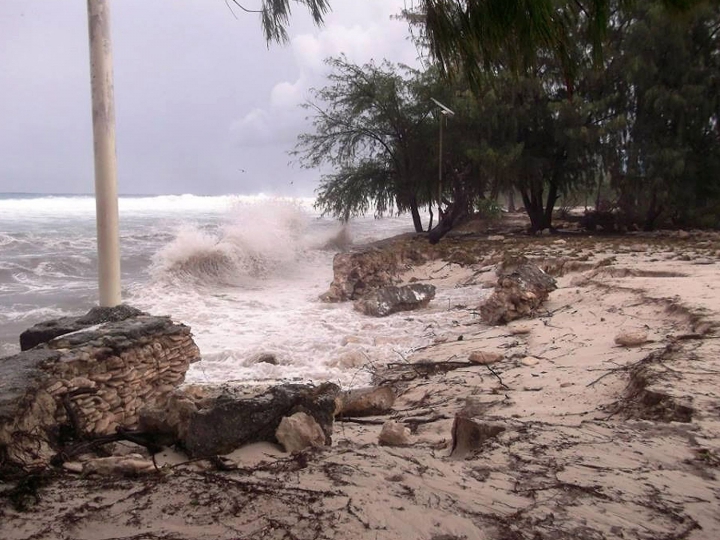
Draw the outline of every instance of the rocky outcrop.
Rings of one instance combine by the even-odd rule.
[[[410,311],[426,307],[435,296],[435,289],[433,285],[416,283],[399,287],[390,286],[371,291],[361,298],[355,301],[354,309],[368,316],[383,317],[401,311]]]
[[[370,291],[398,283],[398,271],[407,261],[418,262],[424,260],[427,249],[425,242],[413,242],[407,235],[380,242],[365,248],[337,254],[333,261],[334,278],[328,291],[320,296],[321,300],[328,302],[338,302],[358,299]]]
[[[82,322],[68,323],[67,319],[38,326],[47,329],[64,329],[61,334],[16,355],[0,359],[0,462],[27,470],[45,466],[66,440],[114,433],[117,428],[136,428],[138,421],[138,410],[144,405],[163,406],[174,389],[183,382],[190,363],[199,360],[199,352],[187,326],[173,323],[168,317],[154,317],[134,310],[123,308],[129,317],[97,324],[95,309]],[[26,343],[40,341],[39,331],[26,335],[35,337]],[[67,328],[82,327],[67,333]]]
[[[204,457],[225,454],[243,445],[260,441],[277,442],[276,432],[283,418],[302,412],[312,417],[320,426],[324,434],[325,444],[331,444],[332,427],[339,387],[331,383],[325,383],[317,387],[294,384],[288,384],[274,387],[263,393],[249,397],[234,394],[235,390],[227,387],[220,396],[200,405],[196,412],[190,414],[186,426],[182,430],[186,435],[179,440],[191,457]]]
[[[507,259],[501,263],[497,271],[499,278],[493,294],[479,307],[482,321],[490,325],[505,324],[513,320],[532,315],[548,297],[549,293],[557,288],[555,280],[537,266],[528,262],[522,257]]]

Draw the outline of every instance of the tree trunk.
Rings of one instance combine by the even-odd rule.
[[[549,190],[548,197],[545,209],[544,217],[541,230],[547,229],[551,228],[552,220],[552,216],[554,209],[555,203],[557,202],[558,196],[557,181],[551,181]],[[542,201],[539,202],[542,204]]]
[[[411,211],[412,218],[415,231],[419,233],[424,231],[418,207],[417,196],[413,194],[410,198],[409,204]]]
[[[649,206],[646,214],[645,221],[643,226],[643,230],[647,232],[654,230],[655,226],[655,222],[660,215],[662,213],[663,209],[662,205],[657,205],[657,188],[653,188],[651,202]]]
[[[544,210],[542,200],[542,191],[540,191],[540,197],[538,198],[536,193],[529,192],[525,189],[521,189],[520,191],[526,211],[531,221],[531,227],[530,229],[532,233],[543,230]]]
[[[515,193],[513,188],[510,188],[507,192],[507,197],[508,211],[512,213],[516,212],[515,197]]]

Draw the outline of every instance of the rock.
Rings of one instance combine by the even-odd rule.
[[[95,474],[103,476],[136,476],[142,474],[146,474],[154,471],[155,467],[152,461],[143,458],[142,456],[134,454],[130,454],[126,456],[114,456],[103,458],[92,459],[84,463],[82,469],[83,474],[88,475]]]
[[[163,446],[170,446],[184,439],[188,435],[186,431],[193,413],[197,412],[198,408],[194,401],[182,392],[178,391],[170,396],[163,407],[153,407],[140,409],[138,413],[138,427],[140,431],[154,434],[156,444]]]
[[[475,364],[486,365],[493,364],[500,361],[504,358],[504,354],[494,351],[475,351],[469,354],[469,361]]]
[[[417,283],[398,287],[386,287],[370,292],[354,303],[354,308],[366,315],[378,317],[383,317],[396,312],[420,309],[426,307],[435,295],[435,286]]]
[[[462,459],[471,453],[479,449],[487,441],[505,431],[505,426],[495,423],[481,423],[462,416],[456,416],[452,428],[452,442],[451,457]]]
[[[63,450],[63,443],[57,434],[65,432],[79,438],[115,433],[117,427],[132,429],[137,427],[137,408],[142,402],[152,407],[162,407],[172,390],[182,382],[190,363],[199,360],[199,351],[192,339],[188,327],[174,323],[167,317],[152,317],[124,305],[113,309],[95,309],[83,317],[59,319],[33,327],[39,332],[26,334],[36,341],[49,338],[50,334],[40,335],[47,329],[53,329],[52,334],[61,333],[16,355],[0,359],[0,460],[27,471],[46,467],[57,453]],[[66,334],[69,327],[80,328]]]
[[[521,364],[529,367],[537,365],[540,361],[538,359],[530,356],[526,356],[528,357],[524,357],[521,361]]]
[[[325,444],[331,444],[332,427],[339,387],[331,383],[325,383],[316,387],[307,385],[287,384],[274,387],[263,393],[250,397],[233,395],[233,389],[227,389],[225,393],[210,401],[201,409],[190,415],[181,443],[192,457],[204,457],[229,453],[233,450],[249,443],[262,441],[277,442],[275,433],[282,419],[298,412],[304,412],[312,416],[320,426],[325,436]]]
[[[395,395],[390,387],[375,387],[352,390],[344,392],[340,395],[340,408],[336,416],[367,416],[388,414],[391,410],[395,400]]]
[[[498,270],[499,279],[492,295],[480,307],[481,319],[487,324],[492,325],[505,324],[516,319],[533,315],[547,298],[550,292],[557,288],[555,280],[535,265],[528,263],[524,257],[517,258],[506,258]]]
[[[276,356],[271,353],[258,353],[247,360],[247,365],[253,365],[261,363],[264,363],[272,365],[278,365],[278,361]]]
[[[509,331],[511,335],[525,335],[530,333],[532,329],[528,326],[522,325],[518,325],[520,326],[515,326],[508,328]]]
[[[402,266],[408,263],[425,261],[426,256],[427,244],[421,241],[415,242],[411,241],[412,235],[405,235],[377,242],[370,246],[335,255],[333,262],[333,269],[334,277],[329,290],[319,298],[324,302],[338,302],[358,299],[373,290],[395,284],[400,280],[397,276]]]
[[[77,317],[65,317],[37,324],[20,334],[20,344],[22,352],[28,350],[42,343],[46,343],[56,337],[88,328],[100,324],[108,322],[119,322],[131,318],[146,314],[139,310],[124,304],[114,307],[94,307],[87,314]]]
[[[677,238],[682,239],[687,239],[691,237],[691,234],[688,232],[683,230],[679,230],[678,232],[677,230]]]
[[[628,347],[632,347],[639,346],[647,342],[648,342],[648,333],[643,330],[626,330],[620,332],[615,338],[614,340],[617,345]]]
[[[78,474],[79,474],[83,472],[83,464],[79,462],[64,462],[62,465],[63,469],[68,470],[66,471]]]
[[[505,240],[505,237],[502,235],[491,235],[486,239],[489,241],[501,241]]]
[[[313,417],[303,412],[299,412],[288,417],[284,417],[280,422],[275,434],[276,438],[281,445],[285,448],[286,452],[293,453],[301,451],[309,447],[318,447],[323,446],[326,442],[323,430]]]
[[[390,420],[383,424],[379,438],[379,444],[386,446],[406,446],[410,444],[410,429],[398,422]]]

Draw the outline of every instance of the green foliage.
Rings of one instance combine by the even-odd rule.
[[[305,106],[314,113],[313,124],[314,132],[300,135],[294,154],[300,157],[300,163],[306,167],[332,166],[336,171],[323,176],[318,191],[317,204],[323,211],[345,220],[368,211],[372,207],[377,215],[393,209],[412,212],[416,230],[422,230],[418,208],[432,200],[434,134],[429,82],[426,76],[405,66],[398,66],[385,62],[379,66],[372,63],[357,67],[342,57],[327,60],[333,70],[329,77],[330,85],[313,92],[314,101]]]
[[[245,12],[260,14],[263,32],[268,43],[273,41],[278,42],[286,42],[288,38],[286,27],[289,22],[291,7],[290,0],[263,0],[260,9],[248,9],[238,0],[232,0],[233,3]],[[324,15],[329,11],[330,7],[328,0],[294,0],[293,3],[303,5],[307,8],[316,24],[322,23]]]
[[[474,207],[476,211],[481,217],[492,221],[501,219],[502,214],[502,206],[495,200],[484,198],[476,200]]]
[[[720,11],[716,3],[700,5],[680,18],[673,16],[650,0],[640,2],[619,21],[607,50],[613,54],[603,84],[603,93],[614,100],[613,109],[622,112],[616,129],[609,132],[606,160],[612,175],[612,184],[619,194],[619,204],[629,219],[649,229],[663,222],[684,225],[717,223],[716,219],[702,217],[705,212],[715,213],[720,199],[720,143],[718,127],[720,108],[720,62],[717,33],[720,28]]]
[[[357,66],[342,58],[328,60],[333,69],[328,86],[314,92],[309,108],[314,114],[314,132],[300,136],[295,152],[304,167],[331,167],[333,171],[322,177],[316,204],[325,212],[345,220],[365,212],[411,211],[417,231],[422,230],[418,209],[425,205],[482,205],[481,213],[495,214],[494,202],[501,193],[519,192],[535,231],[550,227],[555,203],[576,193],[609,211],[608,201],[614,199],[627,218],[648,228],[660,224],[720,226],[720,9],[718,0],[590,0],[581,3],[558,0],[482,0],[478,1],[420,0],[423,17],[411,9],[404,16],[413,24],[423,21],[425,33],[418,42],[427,41],[441,65],[423,72],[387,63]],[[458,114],[445,121],[429,98],[439,99]],[[465,75],[452,79],[441,78],[441,70]],[[438,147],[440,121],[443,135],[442,155]]]

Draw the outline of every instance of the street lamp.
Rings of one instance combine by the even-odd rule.
[[[442,210],[441,206],[442,202],[442,164],[443,142],[443,121],[445,118],[454,116],[455,112],[434,98],[431,97],[432,102],[439,107],[439,150],[438,159],[439,163],[438,168],[438,203],[439,219],[442,219]]]
[[[88,0],[88,12],[94,148],[96,215],[98,254],[99,305],[105,307],[112,307],[121,304],[120,273],[119,226],[115,132],[115,118],[112,49],[111,44],[109,0]]]

